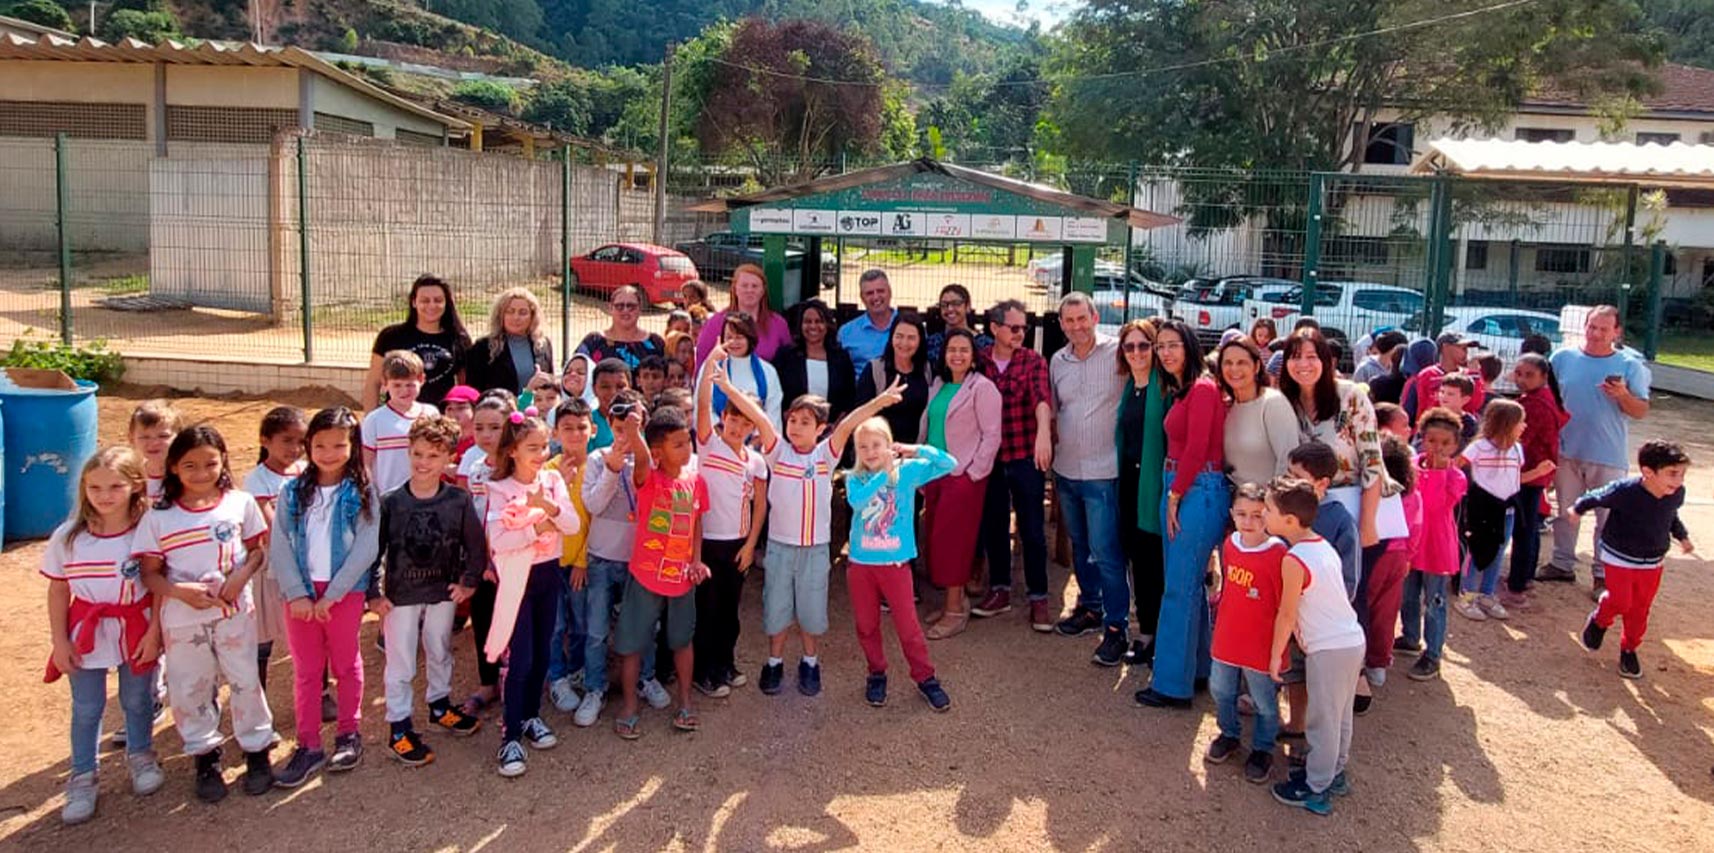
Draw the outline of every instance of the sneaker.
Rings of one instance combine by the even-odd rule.
[[[1335,776],[1326,793],[1332,796],[1340,797],[1350,795],[1351,791],[1346,771],[1341,771]],[[1288,781],[1306,782],[1307,770],[1302,768],[1292,769],[1288,775]]]
[[[1486,621],[1488,616],[1478,604],[1475,596],[1465,595],[1455,600],[1452,606],[1455,611],[1466,618],[1475,621]]]
[[[944,712],[950,709],[952,701],[934,676],[918,683],[919,692],[935,712]]]
[[[865,690],[865,699],[871,706],[879,708],[885,706],[887,699],[887,676],[883,673],[878,674],[870,674],[867,679]]]
[[[573,716],[574,726],[587,728],[593,725],[598,719],[604,703],[603,696],[594,690],[585,693]]]
[[[1305,809],[1313,814],[1324,816],[1332,814],[1331,791],[1324,791],[1318,794],[1312,791],[1305,780],[1289,780],[1273,786],[1272,793],[1277,802],[1287,805]]]
[[[1125,652],[1124,659],[1126,663],[1133,665],[1144,665],[1152,667],[1155,647],[1154,639],[1151,637],[1147,639],[1138,638],[1131,641],[1129,649]]]
[[[320,750],[310,750],[301,746],[295,749],[285,765],[275,773],[275,785],[286,788],[295,788],[301,786],[313,774],[321,769],[326,762],[326,754]]]
[[[1379,688],[1384,686],[1387,677],[1388,671],[1385,667],[1365,667],[1363,673],[1372,688]]]
[[[321,723],[332,723],[337,721],[338,717],[338,706],[335,698],[332,693],[324,690],[321,701]]]
[[[205,802],[214,803],[222,800],[228,795],[228,788],[222,774],[220,750],[215,750],[195,756],[195,792],[197,797]]]
[[[271,790],[276,783],[270,764],[268,750],[246,752],[246,768],[243,778],[242,786],[245,794],[251,796],[259,796]]]
[[[1546,564],[1538,568],[1536,575],[1536,580],[1542,582],[1558,582],[1569,583],[1576,581],[1576,573],[1572,570],[1560,568],[1551,564]]]
[[[1423,654],[1406,674],[1410,679],[1416,681],[1426,681],[1438,677],[1440,670],[1440,661]]]
[[[705,677],[693,680],[693,687],[706,696],[713,698],[724,698],[730,695],[731,691],[730,687],[722,681],[716,681],[710,678]]]
[[[805,696],[818,696],[821,691],[821,670],[819,664],[811,664],[800,660],[797,675],[798,691]]]
[[[1639,679],[1643,676],[1636,651],[1621,651],[1619,661],[1619,674],[1623,677],[1629,679]]]
[[[647,679],[642,682],[639,688],[640,697],[652,708],[660,711],[670,706],[672,702],[671,697],[659,679]]]
[[[1605,582],[1603,578],[1595,578],[1592,583],[1590,595],[1592,601],[1599,602],[1606,587]]]
[[[1509,614],[1505,606],[1496,598],[1490,595],[1477,596],[1476,606],[1491,619],[1504,620],[1509,619]]]
[[[1128,643],[1125,632],[1119,629],[1107,628],[1103,633],[1102,641],[1092,656],[1092,662],[1099,666],[1110,667],[1117,666],[1124,661],[1125,654],[1128,650]]]
[[[549,690],[550,698],[555,708],[563,713],[573,713],[578,706],[581,699],[568,676],[552,681]]]
[[[1600,627],[1595,620],[1595,612],[1590,612],[1581,635],[1581,641],[1584,648],[1590,651],[1598,651],[1602,646],[1607,629]]]
[[[1156,691],[1152,686],[1136,692],[1134,699],[1138,706],[1158,708],[1187,709],[1192,706],[1192,699],[1173,697]]]
[[[1353,701],[1353,712],[1355,716],[1364,716],[1371,710],[1373,702],[1373,695],[1355,695]]]
[[[61,812],[62,824],[73,825],[84,823],[92,818],[96,809],[98,794],[98,784],[95,770],[73,776],[67,782],[64,805]]]
[[[434,759],[434,753],[414,730],[407,730],[393,733],[390,738],[390,750],[393,757],[407,766],[416,767],[431,763]]]
[[[361,735],[357,733],[336,736],[334,749],[328,761],[328,770],[336,772],[344,772],[352,770],[360,764],[363,756],[363,748]]]
[[[730,687],[736,688],[746,686],[748,682],[748,677],[735,668],[728,668],[723,681]]]
[[[767,695],[776,695],[781,691],[783,679],[783,663],[778,664],[765,664],[759,676],[758,683],[760,691]]]
[[[558,743],[557,736],[541,717],[533,717],[523,722],[521,726],[522,737],[531,749],[544,750],[554,748]]]
[[[1271,777],[1273,758],[1272,752],[1252,751],[1245,763],[1244,770],[1244,778],[1249,782],[1256,784],[1266,783]]]
[[[971,614],[976,617],[984,618],[996,616],[1009,612],[1012,608],[1009,589],[992,589],[975,605],[971,609]]]
[[[1029,618],[1032,629],[1040,633],[1050,633],[1054,628],[1052,615],[1045,599],[1029,601]]]
[[[1396,652],[1414,655],[1422,653],[1423,647],[1422,643],[1418,641],[1412,641],[1401,636],[1395,639],[1392,645],[1392,649]]]
[[[515,778],[524,774],[527,769],[526,754],[523,746],[518,740],[506,740],[502,744],[498,753],[498,772],[502,777]]]
[[[1102,629],[1103,623],[1100,615],[1082,606],[1077,606],[1071,615],[1060,621],[1054,626],[1054,630],[1062,636],[1073,637],[1095,632]]]
[[[1204,759],[1207,764],[1223,764],[1241,748],[1241,742],[1239,738],[1222,735],[1216,737],[1209,747]]]
[[[126,755],[126,760],[132,784],[133,793],[138,796],[147,796],[157,792],[164,784],[165,778],[154,751]]]
[[[464,713],[461,709],[448,705],[437,712],[431,712],[431,719],[435,724],[448,731],[455,736],[466,737],[474,734],[481,727],[481,721],[478,717]]]

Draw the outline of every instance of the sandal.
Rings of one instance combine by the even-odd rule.
[[[482,691],[478,690],[467,698],[461,707],[462,713],[473,717],[478,716],[491,705],[497,702],[498,697],[492,698],[485,697]]]
[[[621,738],[627,740],[638,740],[642,734],[639,729],[640,715],[633,715],[629,717],[616,718],[614,724],[614,731]]]
[[[971,618],[970,611],[966,610],[960,613],[947,615],[930,626],[925,633],[928,639],[935,640],[951,638],[965,631]]]
[[[674,716],[672,724],[675,729],[685,732],[697,732],[700,728],[700,721],[696,713],[688,707],[681,707]]]

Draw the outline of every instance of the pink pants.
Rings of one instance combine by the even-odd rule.
[[[1622,651],[1635,652],[1640,646],[1646,631],[1652,603],[1658,591],[1664,572],[1663,568],[1647,569],[1634,569],[1604,565],[1606,587],[1593,618],[1596,625],[1604,629],[1609,628],[1622,617],[1624,623],[1620,647]]]
[[[913,593],[913,576],[909,564],[872,565],[850,562],[847,571],[848,584],[858,639],[865,656],[870,674],[884,674],[888,666],[880,628],[880,603],[884,599],[891,611],[892,620],[913,681],[920,682],[935,675],[925,637],[917,617]]]
[[[287,617],[287,638],[294,665],[294,702],[296,733],[299,745],[312,750],[322,750],[321,701],[324,671],[330,668],[337,683],[338,735],[358,733],[364,684],[359,640],[361,620],[365,609],[365,595],[354,590],[331,607],[328,622]],[[325,592],[327,583],[315,583],[317,597]]]

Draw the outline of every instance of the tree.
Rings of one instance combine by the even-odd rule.
[[[1643,0],[1642,7],[1647,20],[1665,34],[1667,57],[1673,61],[1714,69],[1714,0]]]
[[[355,53],[359,46],[360,42],[359,36],[353,28],[346,28],[340,39],[339,47],[341,51],[348,54]]]
[[[809,180],[832,167],[842,152],[865,153],[877,150],[882,139],[885,74],[872,43],[860,35],[813,21],[793,20],[776,23],[749,18],[738,25],[724,54],[718,58],[697,125],[697,137],[704,151],[741,157],[756,169],[758,181],[766,185]]]
[[[132,38],[154,45],[164,40],[184,38],[179,22],[175,15],[169,11],[142,11],[135,9],[119,9],[109,14],[102,22],[100,29],[101,37],[105,40],[114,42],[127,38]]]
[[[511,113],[517,101],[517,93],[509,86],[492,80],[470,80],[458,84],[451,92],[452,99],[485,109]]]
[[[68,12],[54,0],[20,0],[5,8],[5,15],[67,32],[75,32],[73,22]]]
[[[575,81],[566,79],[540,85],[532,94],[522,116],[527,121],[547,125],[564,132],[581,135],[588,132],[593,108],[589,92]]]

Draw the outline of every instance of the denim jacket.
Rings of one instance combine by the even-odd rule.
[[[365,519],[361,513],[361,497],[355,485],[348,479],[341,482],[335,494],[336,507],[333,516],[331,564],[336,568],[323,595],[334,602],[353,591],[366,592],[372,587],[379,551],[380,500],[371,486],[369,493],[370,515]],[[315,597],[307,565],[307,538],[305,514],[300,507],[296,480],[289,482],[279,495],[276,516],[269,547],[269,568],[274,575],[285,601]],[[312,468],[300,476],[316,476]]]

